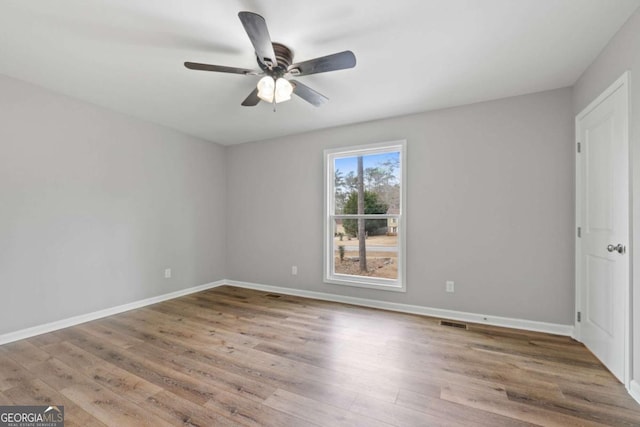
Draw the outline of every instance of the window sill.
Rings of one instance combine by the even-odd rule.
[[[337,274],[324,279],[324,283],[346,286],[355,287],[366,288],[386,291],[399,292],[406,292],[406,288],[403,283],[397,283],[400,281],[380,279],[374,279],[364,276],[353,276]]]

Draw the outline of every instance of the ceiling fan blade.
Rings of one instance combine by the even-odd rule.
[[[277,61],[265,19],[260,15],[250,12],[242,11],[238,15],[254,47],[256,54],[261,62],[269,68],[277,66]]]
[[[258,95],[258,90],[256,87],[242,103],[241,105],[244,106],[255,106],[260,102],[260,98],[256,95]]]
[[[240,74],[247,75],[257,75],[261,72],[254,70],[240,68],[215,65],[197,63],[189,62],[185,62],[184,64],[186,68],[194,70],[208,71],[230,73]]]
[[[307,86],[299,82],[294,80],[289,80],[294,86],[293,93],[315,106],[318,107],[328,102],[328,98]]]
[[[291,65],[288,70],[293,76],[301,76],[332,71],[344,69],[353,68],[356,64],[356,58],[352,51],[344,51],[334,54],[317,58],[299,63]]]

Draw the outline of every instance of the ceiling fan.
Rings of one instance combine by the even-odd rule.
[[[277,104],[289,100],[292,93],[315,106],[319,106],[327,102],[328,98],[307,86],[290,78],[344,69],[353,68],[356,64],[355,55],[350,51],[345,51],[297,63],[292,63],[294,53],[286,46],[279,43],[272,42],[264,18],[256,13],[241,11],[238,15],[243,26],[255,50],[258,65],[261,70],[254,70],[232,67],[189,62],[184,63],[186,68],[194,70],[209,71],[239,74],[254,76],[264,76],[259,81],[257,86],[241,104],[243,106],[256,106],[261,100],[271,103]]]

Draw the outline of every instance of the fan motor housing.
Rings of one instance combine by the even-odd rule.
[[[292,63],[293,57],[293,52],[288,47],[284,45],[279,43],[273,42],[272,44],[276,58],[277,66],[270,69],[257,58],[257,61],[260,68],[268,74],[276,77],[280,77],[286,73],[289,67]]]

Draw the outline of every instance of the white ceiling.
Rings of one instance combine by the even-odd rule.
[[[283,1],[249,0],[219,1],[213,0],[1,0],[0,5],[0,73],[221,144],[231,144],[260,140],[334,126],[406,114],[563,87],[571,86],[638,6],[640,0],[396,0],[387,2],[364,0]],[[189,61],[257,69],[253,48],[236,14],[243,9],[258,13],[265,17],[272,39],[290,46],[297,62],[345,50],[352,50],[358,58],[356,68],[298,78],[331,100],[317,109],[296,96],[273,113],[271,104],[261,103],[254,108],[239,105],[255,86],[259,77],[186,70],[182,62]]]

